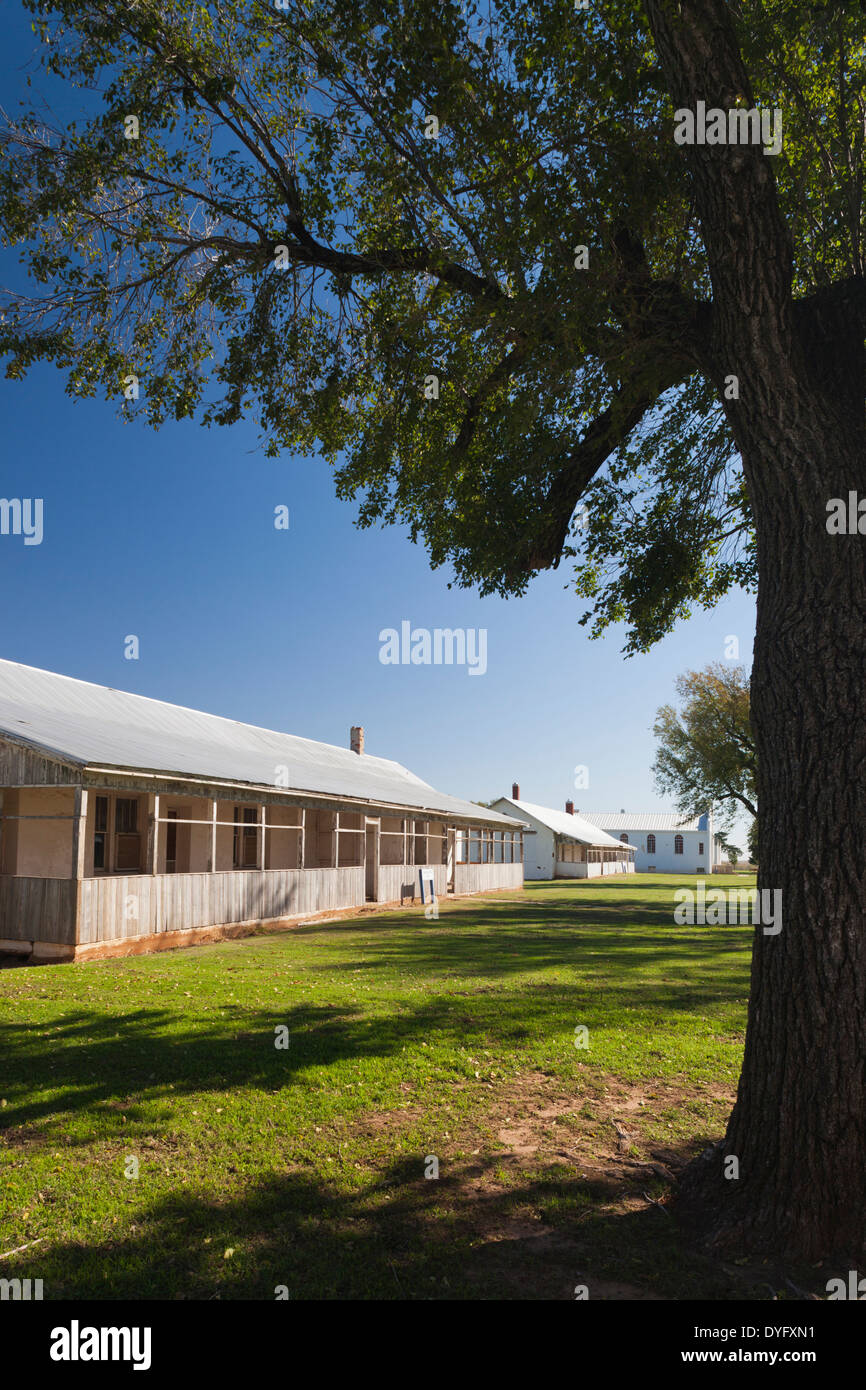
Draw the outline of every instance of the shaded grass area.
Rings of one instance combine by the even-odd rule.
[[[649,874],[612,882],[530,884],[525,892],[441,904],[439,921],[426,921],[421,908],[311,925],[288,932],[153,956],[2,972],[0,976],[0,1253],[38,1241],[0,1265],[2,1277],[43,1278],[46,1298],[272,1298],[281,1286],[294,1298],[564,1298],[582,1281],[593,1296],[744,1297],[743,1285],[687,1249],[670,1216],[646,1199],[666,1195],[664,1178],[633,1166],[661,1144],[669,1170],[721,1133],[739,1073],[752,929],[674,926],[674,889],[695,879]],[[742,877],[714,877],[713,886],[744,886]]]

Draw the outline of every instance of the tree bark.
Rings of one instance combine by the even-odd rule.
[[[742,458],[757,534],[759,586],[751,701],[757,756],[761,841],[758,890],[782,890],[782,926],[777,935],[756,927],[744,1062],[737,1099],[724,1140],[687,1169],[680,1184],[679,1208],[717,1247],[770,1254],[798,1262],[838,1256],[853,1261],[866,1257],[866,616],[866,536],[827,533],[827,502],[855,491],[866,498],[866,457],[863,282],[848,282],[796,305],[791,297],[791,244],[777,205],[771,160],[758,148],[701,147],[687,151],[713,286],[713,322],[705,369],[721,388],[725,376],[737,375],[740,395],[724,404]],[[721,0],[648,0],[647,7],[675,106],[730,106],[742,94],[752,101],[728,6]],[[724,1160],[738,1159],[738,1177]]]
[[[770,418],[761,411],[741,427],[743,456],[757,526],[759,575],[757,630],[751,687],[752,717],[758,754],[758,801],[762,823],[758,890],[781,889],[782,927],[776,936],[756,928],[745,1055],[737,1100],[723,1143],[684,1174],[680,1199],[685,1216],[698,1221],[715,1244],[807,1261],[842,1255],[854,1261],[866,1253],[866,630],[866,536],[828,534],[826,503],[853,490],[866,497],[866,441],[861,421],[833,422],[814,391],[808,392],[779,361],[766,363],[766,380],[776,379],[778,402]],[[737,1156],[740,1176],[726,1178],[724,1159]]]

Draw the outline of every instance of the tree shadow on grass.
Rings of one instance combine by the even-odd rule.
[[[22,1255],[4,1267],[7,1277],[43,1278],[47,1299],[274,1299],[282,1287],[291,1299],[573,1299],[576,1286],[585,1285],[590,1298],[624,1297],[705,1298],[761,1297],[689,1247],[674,1220],[649,1203],[640,1209],[615,1209],[612,1192],[553,1165],[537,1173],[519,1173],[508,1185],[491,1180],[491,1163],[448,1162],[438,1180],[424,1179],[425,1155],[418,1153],[377,1173],[330,1183],[299,1169],[209,1201],[184,1190],[150,1205],[144,1196],[131,1224],[113,1239],[61,1243]]]
[[[246,1087],[275,1091],[291,1085],[301,1072],[342,1062],[389,1057],[434,1041],[455,1051],[481,1038],[509,1052],[534,1038],[572,1030],[575,1007],[587,1028],[640,1027],[643,1012],[679,1027],[692,1015],[743,1001],[747,990],[747,963],[730,955],[744,944],[744,931],[683,927],[669,943],[641,927],[615,933],[595,920],[571,928],[568,913],[552,925],[550,912],[525,904],[519,923],[509,920],[510,905],[495,904],[447,914],[429,926],[421,914],[365,924],[364,951],[346,958],[345,924],[315,927],[326,958],[297,966],[312,977],[334,975],[336,1003],[299,1002],[292,983],[267,1006],[230,1003],[196,1013],[196,1006],[136,1008],[118,1014],[114,1000],[100,1008],[77,1007],[52,1026],[10,1021],[0,1025],[0,1055],[4,1060],[4,1131],[37,1120],[122,1101],[131,1126],[140,1118],[136,1106],[173,1094]],[[292,964],[293,933],[207,947],[176,961],[192,985],[200,967],[205,990],[223,969],[267,972],[272,963]],[[111,963],[112,971],[158,972],[172,982],[172,959],[154,958]],[[391,997],[349,1002],[349,977],[358,975],[392,991]],[[274,1047],[276,1027],[287,1027],[291,1045],[285,1052]],[[412,979],[402,998],[399,976]]]
[[[749,950],[755,929],[748,926],[680,926],[673,922],[673,908],[663,905],[648,911],[646,905],[624,902],[612,908],[596,903],[581,912],[570,902],[547,905],[527,902],[444,907],[437,922],[426,920],[421,912],[371,920],[363,925],[369,952],[347,963],[345,968],[370,970],[410,966],[440,977],[446,969],[452,974],[500,975],[566,967],[577,970],[615,960],[619,972],[636,973],[667,965],[694,968],[696,975],[715,965],[731,970],[731,956]],[[354,936],[359,929],[352,923],[294,929],[292,935],[329,937],[342,949],[342,932]],[[326,959],[310,968],[324,973],[333,969],[333,962]]]

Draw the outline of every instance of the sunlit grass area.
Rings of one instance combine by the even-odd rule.
[[[43,1278],[45,1298],[255,1298],[426,1298],[569,1297],[582,1281],[593,1296],[742,1297],[743,1291],[684,1247],[676,1223],[656,1205],[669,1189],[664,1173],[720,1135],[736,1087],[746,1010],[752,928],[674,925],[674,891],[695,878],[641,875],[613,881],[530,883],[524,892],[442,904],[438,921],[425,921],[422,908],[321,923],[218,945],[88,964],[0,971],[0,1254],[28,1246],[0,1264],[2,1277]],[[750,886],[751,880],[714,877],[712,886]]]

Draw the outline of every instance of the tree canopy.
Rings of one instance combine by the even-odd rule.
[[[757,766],[754,741],[750,724],[749,681],[745,669],[718,662],[700,671],[688,671],[676,679],[676,691],[683,703],[682,711],[669,704],[658,709],[653,731],[660,742],[653,767],[658,790],[674,797],[678,809],[688,816],[698,815],[713,803],[720,809],[722,822],[730,828],[734,813],[742,807],[753,817],[757,816],[756,789]]]
[[[644,650],[695,604],[711,604],[733,584],[752,585],[756,567],[747,493],[720,397],[733,368],[714,352],[714,292],[688,171],[674,137],[674,109],[643,5],[625,2],[576,10],[571,0],[430,5],[424,0],[182,3],[178,0],[24,0],[41,41],[41,62],[80,96],[80,114],[62,121],[35,105],[5,126],[0,225],[38,283],[6,294],[0,343],[14,377],[42,358],[58,364],[76,395],[103,391],[152,423],[193,415],[212,425],[255,418],[267,452],[319,452],[334,464],[339,494],[357,499],[360,524],[399,522],[465,585],[520,594],[536,571],[574,560],[573,583],[596,633],[615,620],[629,623],[627,650]],[[785,109],[784,152],[771,162],[790,239],[790,272],[798,298],[850,293],[863,259],[864,17],[836,7],[780,3],[740,5],[732,17],[753,88],[741,100]]]

